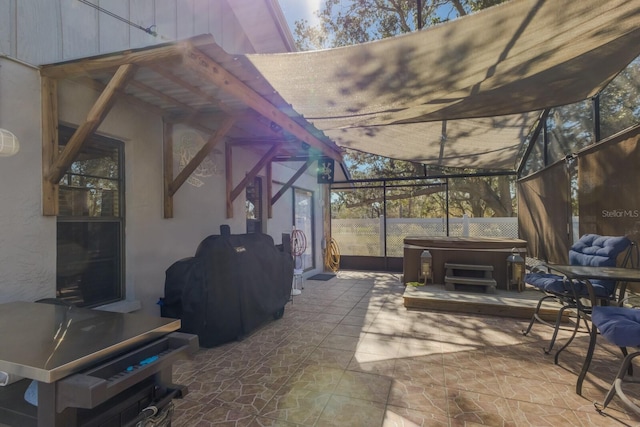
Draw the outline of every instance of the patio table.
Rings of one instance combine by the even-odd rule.
[[[568,265],[546,264],[549,269],[563,275],[570,281],[578,281],[586,284],[590,296],[591,307],[595,306],[596,300],[590,280],[610,280],[622,283],[635,282],[640,282],[640,270],[633,268],[584,266]],[[588,349],[585,359],[576,383],[576,393],[580,395],[582,388],[582,384],[589,368],[593,355],[596,343],[597,333],[597,329],[593,324],[589,331],[590,337]],[[583,311],[577,315],[589,316],[590,312]],[[564,350],[570,341],[557,352]]]

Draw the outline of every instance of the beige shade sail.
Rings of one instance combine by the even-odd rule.
[[[243,56],[237,58],[255,67],[292,108],[340,146],[395,158],[453,167],[499,170],[515,170],[519,150],[542,109],[587,99],[595,95],[640,53],[640,0],[512,0],[505,3],[453,21],[409,34],[354,46],[317,51]]]

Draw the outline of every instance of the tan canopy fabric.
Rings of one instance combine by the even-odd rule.
[[[513,0],[475,14],[417,32],[365,44],[327,50],[281,54],[247,55],[238,59],[250,62],[294,109],[341,146],[395,158],[454,167],[511,170],[515,169],[518,151],[542,109],[586,99],[598,93],[611,79],[640,53],[640,0]]]

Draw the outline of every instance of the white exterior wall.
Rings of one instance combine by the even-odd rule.
[[[315,169],[315,163],[294,183],[294,187],[313,192],[315,237],[314,242],[314,247],[315,267],[311,270],[306,272],[303,276],[307,277],[319,272],[323,271],[323,256],[321,242],[323,235],[322,190],[321,186],[317,184],[316,180]],[[294,189],[290,188],[285,193],[277,202],[273,207],[273,218],[269,221],[268,228],[268,232],[279,244],[281,232],[291,234],[293,225],[293,193]],[[282,188],[282,184],[278,183],[285,183],[302,165],[302,163],[294,162],[287,162],[277,166],[284,171],[280,174],[276,174],[277,167],[274,163],[273,174],[273,180],[277,182],[273,184],[272,191],[274,195]],[[311,241],[311,236],[306,236],[309,245]],[[311,267],[305,265],[305,269]]]
[[[134,307],[139,303],[145,313],[159,315],[157,301],[164,293],[165,270],[175,261],[193,255],[198,245],[206,236],[219,233],[220,224],[228,224],[235,235],[246,232],[243,191],[234,202],[234,218],[226,219],[224,156],[219,157],[219,169],[213,175],[196,177],[203,183],[199,188],[186,182],[174,195],[174,218],[163,218],[163,165],[162,122],[160,118],[124,102],[117,102],[98,130],[98,134],[124,141],[125,149],[125,264],[127,307]],[[0,302],[20,300],[31,301],[41,298],[55,296],[56,280],[56,218],[42,216],[41,169],[40,81],[37,69],[6,59],[0,59],[0,126],[13,132],[21,139],[21,151],[14,157],[0,158],[0,192],[2,199],[0,206],[0,263],[2,270],[0,277]],[[75,127],[83,122],[98,93],[75,83],[63,82],[59,85],[59,123]],[[281,233],[291,233],[292,219],[292,188],[273,206],[273,219],[264,218],[265,232],[273,237],[276,244],[281,243]],[[321,208],[318,198],[321,192],[309,167],[309,173],[298,179],[295,186],[314,191],[316,234],[317,271],[322,269],[320,243],[322,220]],[[234,187],[260,158],[257,154],[236,147],[233,151]],[[296,164],[273,164],[272,174],[275,181],[287,182],[297,169]],[[173,147],[179,152],[180,138],[185,128],[176,127]],[[178,174],[178,152],[174,158],[174,174]],[[273,195],[281,187],[274,184]]]
[[[272,0],[126,0],[91,1],[104,9],[143,28],[150,28],[158,34],[155,36],[76,0],[0,0],[0,54],[5,54],[30,64],[39,65],[115,52],[180,40],[203,34],[212,34],[218,45],[231,53],[260,53],[288,51],[294,42],[278,31],[278,25],[286,25],[280,9]]]
[[[0,157],[0,288],[0,303],[19,300],[30,301],[56,295],[56,217],[42,215],[42,148],[40,78],[37,69],[27,64],[40,65],[162,43],[209,32],[227,52],[272,52],[288,50],[293,42],[277,29],[284,21],[281,11],[268,0],[113,0],[98,3],[102,7],[137,24],[147,27],[153,24],[161,37],[155,37],[95,10],[76,0],[0,0],[0,127],[14,132],[21,141],[21,150],[17,155],[7,158]],[[140,307],[142,312],[159,315],[157,301],[164,293],[165,270],[175,261],[193,255],[198,245],[206,236],[219,233],[220,224],[228,224],[234,234],[244,233],[246,228],[244,191],[234,202],[234,218],[226,219],[226,188],[224,170],[224,147],[220,146],[216,173],[209,176],[197,176],[199,187],[186,182],[173,197],[174,218],[163,218],[163,124],[159,117],[124,102],[117,102],[96,133],[125,142],[125,272],[126,301],[110,307],[117,310],[131,310]],[[76,127],[83,122],[98,93],[75,83],[59,82],[59,124]],[[266,219],[266,190],[264,188],[264,229],[279,245],[282,233],[290,233],[292,228],[292,189],[273,206],[273,218]],[[257,154],[238,148],[233,153],[234,188],[259,159]],[[273,164],[272,175],[275,182],[287,182],[300,165]],[[174,176],[178,173],[182,134],[188,129],[176,125],[174,136]],[[296,186],[313,191],[317,198],[320,192],[310,169],[309,175],[299,178]],[[320,242],[316,239],[317,268],[322,270]],[[316,202],[316,226],[322,227],[320,204]],[[281,186],[273,185],[273,195]]]
[[[0,303],[19,300],[30,301],[55,295],[56,259],[56,218],[42,216],[42,174],[41,157],[42,145],[40,113],[40,80],[38,70],[0,57],[0,127],[9,130],[19,137],[20,143],[20,151],[12,157],[0,157]]]

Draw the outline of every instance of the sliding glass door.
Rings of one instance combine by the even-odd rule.
[[[314,219],[313,192],[296,188],[294,189],[293,208],[294,225],[296,229],[303,233],[305,242],[305,246],[304,250],[300,255],[295,257],[296,264],[294,268],[306,270],[315,268],[314,257]]]

